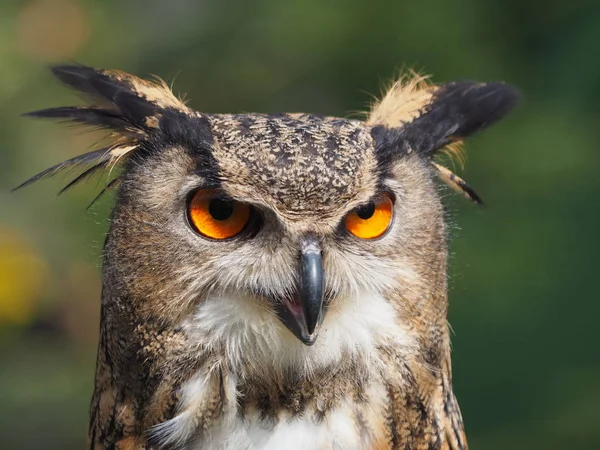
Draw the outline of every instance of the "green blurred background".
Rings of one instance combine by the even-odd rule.
[[[80,101],[52,79],[45,67],[52,63],[76,61],[95,66],[122,69],[139,75],[156,74],[175,84],[175,93],[187,93],[193,107],[205,112],[294,111],[347,115],[365,109],[373,95],[403,67],[415,67],[433,74],[435,82],[464,78],[508,80],[520,88],[526,98],[517,112],[467,145],[468,161],[462,174],[483,196],[488,206],[480,210],[452,195],[447,196],[455,231],[451,249],[450,320],[456,333],[453,338],[455,383],[472,449],[600,449],[600,353],[597,334],[600,297],[597,292],[600,215],[600,1],[471,0],[337,1],[104,0],[2,0],[0,14],[0,447],[8,449],[82,449],[92,386],[98,324],[101,249],[112,199],[106,198],[86,213],[85,207],[102,186],[102,178],[56,198],[62,180],[51,180],[14,194],[8,191],[30,175],[87,149],[97,137],[71,128],[19,118],[20,113],[36,109]]]

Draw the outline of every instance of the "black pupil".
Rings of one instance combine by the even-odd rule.
[[[358,217],[364,220],[366,220],[372,217],[375,211],[375,206],[374,202],[370,202],[366,204],[361,206],[356,209],[356,213]]]
[[[230,218],[233,213],[234,207],[232,201],[216,198],[218,199],[212,199],[209,204],[209,212],[215,220],[222,221]]]

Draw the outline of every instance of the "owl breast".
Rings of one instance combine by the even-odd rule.
[[[283,412],[276,417],[273,423],[266,423],[258,411],[242,418],[237,417],[231,421],[226,421],[209,437],[196,445],[197,449],[231,450],[248,449],[277,450],[285,449],[294,450],[332,449],[355,450],[373,448],[379,440],[385,440],[385,425],[380,418],[384,416],[384,411],[370,405],[358,408],[347,399],[342,404],[328,412],[327,416],[315,421],[315,411],[307,411],[304,415],[295,417]]]
[[[234,450],[247,449],[278,450],[340,449],[353,450],[377,448],[377,443],[389,441],[386,419],[389,401],[384,381],[373,377],[357,386],[348,386],[343,390],[325,384],[320,392],[308,392],[310,399],[304,398],[300,391],[295,405],[267,404],[274,399],[264,397],[258,402],[247,402],[236,388],[235,383],[221,386],[221,395],[227,399],[238,398],[234,403],[223,402],[216,421],[208,429],[194,428],[193,414],[186,412],[163,425],[158,431],[170,433],[166,436],[169,443],[186,442],[185,448],[192,449]],[[199,387],[207,388],[207,380],[203,377],[196,377],[183,386],[183,392],[195,396]],[[202,405],[209,406],[210,402],[199,401]],[[346,384],[340,379],[340,388]],[[206,417],[206,410],[199,415]],[[304,400],[307,404],[300,406]],[[330,395],[334,390],[335,396]],[[301,414],[297,409],[302,408]]]
[[[174,417],[154,428],[154,437],[165,444],[188,443],[189,448],[216,449],[355,449],[372,448],[385,434],[385,410],[388,403],[385,374],[390,366],[381,353],[381,348],[403,349],[408,352],[415,347],[414,338],[398,323],[396,311],[385,298],[379,295],[363,293],[333,304],[326,317],[319,339],[312,347],[305,346],[251,299],[242,296],[212,297],[199,306],[195,316],[182,324],[189,337],[205,344],[212,355],[204,366],[182,386],[180,404]]]

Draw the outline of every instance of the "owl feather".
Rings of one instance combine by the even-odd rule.
[[[462,179],[434,160],[447,148],[454,152],[464,139],[503,117],[516,103],[518,93],[507,84],[464,81],[435,85],[420,75],[399,79],[373,107],[366,121],[302,114],[204,114],[188,108],[161,80],[147,81],[119,71],[74,65],[53,67],[55,77],[87,98],[90,106],[44,109],[27,116],[62,120],[108,131],[111,144],[55,165],[23,183],[19,188],[69,169],[81,170],[60,192],[65,191],[101,171],[122,168],[100,193],[118,190],[103,254],[103,281],[99,348],[89,430],[89,449],[351,449],[467,449],[463,421],[452,387],[447,309],[447,235],[444,212],[434,175],[474,202],[482,200]]]
[[[130,153],[138,148],[140,142],[147,138],[157,126],[166,109],[173,109],[185,115],[193,114],[181,101],[177,99],[163,80],[146,81],[117,70],[100,70],[81,65],[53,66],[52,71],[55,77],[87,98],[95,106],[63,107],[50,108],[26,113],[26,117],[61,120],[87,126],[93,129],[110,130],[108,139],[113,141],[112,145],[67,160],[57,164],[30,178],[14,189],[19,189],[39,180],[56,175],[62,171],[89,166],[60,190],[61,194],[95,174],[105,169],[111,169],[119,162],[124,162]],[[103,194],[118,184],[110,182],[102,190]]]
[[[501,118],[515,107],[519,96],[512,86],[502,83],[480,83],[472,81],[462,81],[436,86],[428,82],[427,77],[413,73],[396,81],[381,100],[372,106],[367,122],[374,127],[383,127],[386,131],[385,148],[387,152],[396,150],[398,145],[402,145],[407,152],[414,151],[430,158],[438,154],[440,150],[462,162],[462,147],[463,139]],[[441,179],[453,189],[479,205],[483,201],[470,186],[447,168],[432,162]],[[391,135],[389,129],[395,130]]]

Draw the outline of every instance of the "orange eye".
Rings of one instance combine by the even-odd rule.
[[[349,232],[355,236],[362,239],[373,239],[382,236],[388,229],[391,223],[393,215],[393,202],[389,195],[385,194],[383,196],[353,210],[347,215],[344,221],[344,225]]]
[[[225,239],[233,237],[241,232],[249,222],[251,217],[251,206],[240,202],[222,197],[215,189],[198,189],[194,194],[188,206],[188,215],[191,223],[196,230],[204,236],[215,239]]]

